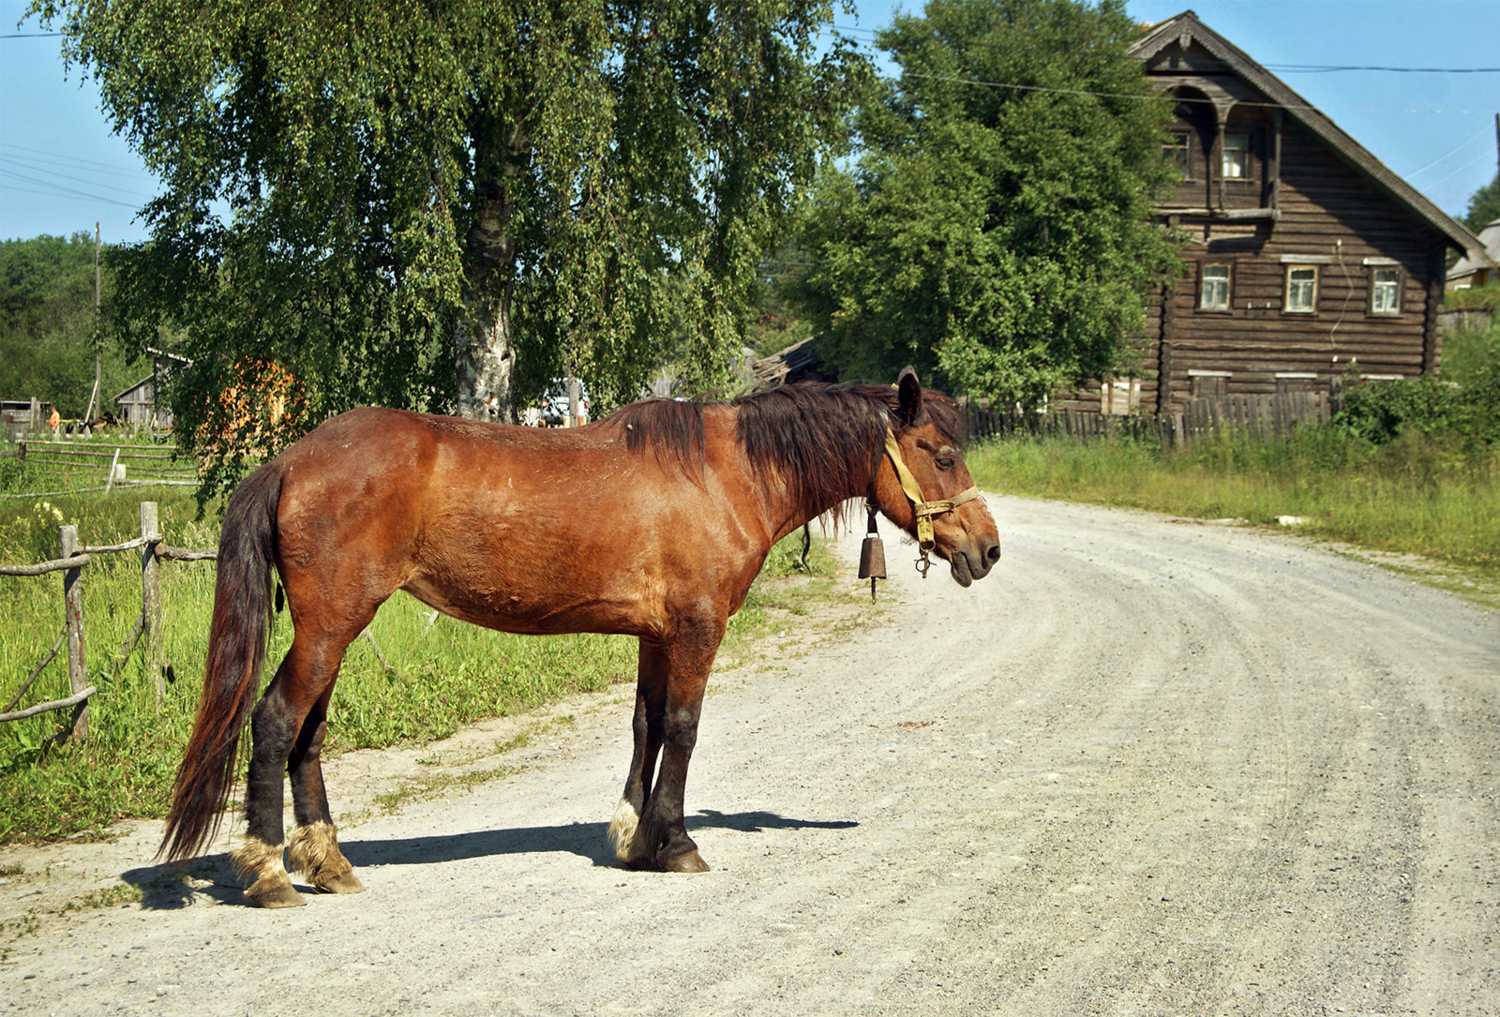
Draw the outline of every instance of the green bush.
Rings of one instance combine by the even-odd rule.
[[[976,482],[985,491],[1143,509],[1196,518],[1241,518],[1253,524],[1271,524],[1284,515],[1304,518],[1299,532],[1379,549],[1424,555],[1493,577],[1500,576],[1500,446],[1480,447],[1450,431],[1429,435],[1413,427],[1383,444],[1375,444],[1335,427],[1301,427],[1286,435],[1266,438],[1240,428],[1196,437],[1185,446],[1169,449],[1123,437],[1085,441],[1062,437],[981,442],[965,455]]]
[[[1389,443],[1408,431],[1430,436],[1447,434],[1474,448],[1500,444],[1500,320],[1483,329],[1456,329],[1446,340],[1442,375],[1390,381],[1369,381],[1354,373],[1346,377],[1342,404],[1333,421],[1335,428],[1352,437],[1378,445]]]
[[[1493,312],[1500,311],[1500,284],[1494,284],[1483,287],[1452,290],[1444,294],[1444,307],[1448,310],[1464,310],[1487,309]]]
[[[1354,437],[1376,444],[1384,444],[1400,436],[1404,431],[1413,430],[1429,435],[1458,428],[1465,419],[1465,406],[1456,387],[1429,375],[1392,381],[1368,381],[1356,375],[1347,380],[1340,408],[1334,419],[1334,425]]]
[[[1472,438],[1491,446],[1500,444],[1500,317],[1486,329],[1456,330],[1445,343],[1443,376],[1457,386],[1465,409],[1465,427]],[[1500,295],[1500,287],[1493,287],[1496,293]]]

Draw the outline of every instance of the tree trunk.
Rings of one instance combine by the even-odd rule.
[[[466,288],[464,310],[455,326],[454,351],[458,415],[471,419],[517,423],[513,383],[516,354],[511,325],[517,244],[512,229],[517,185],[529,158],[529,139],[519,125],[507,128],[492,113],[477,116],[473,136],[475,155],[475,216],[466,241]]]
[[[514,423],[517,419],[512,383],[516,356],[511,331],[511,281],[500,267],[471,260],[464,313],[455,327],[454,352],[458,415],[471,419]],[[476,234],[487,231],[478,221],[470,232],[471,250]]]

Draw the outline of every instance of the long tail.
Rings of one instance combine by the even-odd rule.
[[[203,693],[189,744],[177,776],[163,842],[158,854],[175,861],[197,855],[216,836],[231,787],[240,737],[253,706],[266,653],[277,510],[282,480],[279,465],[269,462],[240,483],[227,508],[219,546],[216,586]]]

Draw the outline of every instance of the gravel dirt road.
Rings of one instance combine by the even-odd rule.
[[[1145,514],[991,497],[1006,556],[990,577],[963,591],[937,570],[923,583],[906,569],[911,549],[888,540],[889,607],[851,638],[788,644],[787,657],[715,677],[688,785],[689,827],[714,871],[694,876],[626,872],[613,864],[603,836],[630,756],[628,687],[563,705],[573,722],[542,729],[508,776],[350,823],[340,833],[368,892],[274,912],[245,906],[217,855],[184,882],[150,866],[160,824],[142,822],[114,843],[0,852],[0,863],[27,867],[0,889],[1,918],[78,882],[138,884],[143,900],[51,916],[11,943],[0,973],[0,1014],[320,1014],[1397,1014],[1500,1014],[1500,616],[1376,568],[1277,534],[1185,524]],[[342,756],[328,778],[335,807],[358,812],[375,787],[419,769],[416,752]],[[439,750],[453,755],[504,735],[504,721]]]

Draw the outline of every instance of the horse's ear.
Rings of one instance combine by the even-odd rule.
[[[923,402],[922,389],[917,375],[913,367],[908,365],[899,372],[897,384],[898,392],[898,416],[904,424],[909,426],[917,421],[923,410]]]

